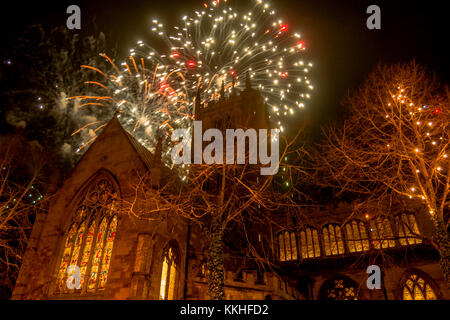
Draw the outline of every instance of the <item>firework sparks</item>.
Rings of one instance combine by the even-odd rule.
[[[190,16],[184,16],[182,26],[175,26],[172,34],[165,32],[164,27],[156,18],[152,22],[152,31],[155,35],[163,38],[172,52],[171,63],[179,67],[186,76],[188,90],[196,91],[200,82],[205,89],[202,95],[202,102],[206,103],[217,98],[222,82],[229,93],[233,80],[237,88],[244,88],[243,76],[248,71],[253,82],[262,94],[270,109],[272,121],[282,129],[282,117],[294,114],[296,109],[305,107],[313,87],[308,77],[312,63],[304,61],[303,57],[306,46],[299,33],[291,32],[290,27],[279,18],[267,2],[258,0],[252,10],[245,13],[236,12],[226,1],[213,1],[204,4],[204,9],[195,12]],[[138,47],[146,47],[141,42]]]
[[[102,81],[87,81],[86,84],[98,86],[105,90],[106,96],[74,96],[69,99],[79,99],[82,103],[79,108],[100,107],[110,107],[104,121],[92,121],[73,133],[76,134],[83,130],[96,125],[99,127],[91,132],[95,133],[99,128],[104,126],[104,122],[108,120],[113,112],[117,112],[121,122],[144,146],[151,147],[158,132],[163,132],[170,134],[173,130],[172,121],[179,123],[189,119],[190,115],[188,111],[189,99],[186,94],[183,75],[179,70],[164,62],[161,57],[152,59],[146,63],[142,57],[137,61],[131,54],[128,61],[122,63],[122,71],[107,55],[101,54],[110,63],[114,70],[114,74],[106,74],[98,69],[83,64],[82,68],[94,70],[102,77]],[[95,135],[90,140],[79,146],[77,153],[82,150],[95,139]]]
[[[110,58],[104,55],[113,67],[115,74],[107,74],[93,67],[82,66],[96,71],[104,81],[88,81],[87,84],[100,86],[105,92],[105,96],[90,96],[72,97],[82,100],[81,108],[103,108],[108,105],[113,112],[120,112],[120,121],[144,146],[149,147],[155,144],[155,136],[162,130],[168,134],[176,127],[189,127],[193,114],[194,98],[200,85],[202,88],[201,103],[205,105],[219,98],[222,84],[227,94],[234,88],[245,88],[244,74],[249,74],[253,84],[262,94],[269,108],[271,120],[274,126],[283,130],[283,117],[293,115],[296,109],[303,108],[310,97],[309,91],[313,89],[308,76],[312,64],[303,60],[306,45],[299,34],[291,31],[290,27],[278,17],[268,3],[258,0],[253,8],[245,13],[236,12],[227,2],[218,0],[203,4],[203,8],[183,17],[180,25],[174,26],[172,32],[166,32],[164,25],[156,19],[152,20],[151,33],[163,42],[165,50],[157,50],[141,41],[137,42],[136,48],[130,50],[129,58],[118,67]],[[84,129],[102,125],[102,121],[94,122],[85,125]],[[92,141],[89,141],[78,148],[80,150]]]

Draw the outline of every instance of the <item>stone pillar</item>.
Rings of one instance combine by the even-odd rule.
[[[150,267],[152,256],[152,252],[151,248],[153,243],[152,236],[150,233],[139,233],[138,236],[138,240],[135,260],[134,267],[132,275],[131,288],[131,294],[129,299],[134,300],[144,300],[148,298],[148,296],[150,285]]]

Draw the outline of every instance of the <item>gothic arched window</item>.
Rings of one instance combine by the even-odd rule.
[[[352,280],[345,276],[339,275],[333,278],[326,281],[322,286],[320,290],[320,300],[359,300],[357,284]]]
[[[178,263],[179,257],[177,247],[173,244],[169,244],[164,251],[163,255],[160,288],[160,300],[172,300],[175,298]]]
[[[283,231],[279,233],[278,232],[277,240],[278,238],[279,260],[282,261],[288,261],[297,260],[298,256],[297,244],[296,237],[294,232]]]
[[[346,240],[348,248],[350,253],[359,252],[369,250],[369,242],[367,233],[365,225],[362,221],[353,220],[345,225]]]
[[[325,255],[333,255],[344,254],[344,248],[343,239],[340,226],[338,225],[330,224],[323,227],[323,239],[324,243]]]
[[[404,282],[402,286],[402,300],[437,300],[435,292],[432,288],[430,283],[425,280],[424,277],[419,276],[418,274],[412,273]]]
[[[418,244],[422,243],[422,239],[418,237],[420,234],[416,220],[415,215],[410,213],[404,213],[397,217],[397,223],[398,229],[399,241],[401,245],[409,245]]]
[[[109,269],[111,253],[113,248],[114,239],[117,226],[117,218],[114,213],[114,200],[116,196],[116,191],[112,184],[107,178],[98,179],[89,188],[80,201],[65,238],[62,256],[58,267],[55,292],[58,293],[68,293],[93,292],[105,288],[106,281]],[[66,283],[69,276],[79,277],[81,287],[73,289],[69,289]],[[75,266],[79,268],[79,275],[74,267],[71,274],[66,273],[69,266]]]
[[[372,241],[372,244],[375,249],[395,247],[395,243],[394,236],[390,222],[386,217],[382,217],[378,216],[370,221],[370,233]]]
[[[300,232],[300,246],[301,258],[305,259],[310,258],[319,257],[321,253],[320,252],[320,245],[319,241],[318,232],[315,228],[308,227]]]

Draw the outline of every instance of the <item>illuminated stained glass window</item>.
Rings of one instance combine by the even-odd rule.
[[[57,274],[55,293],[71,293],[90,292],[105,288],[106,283],[117,225],[117,218],[113,212],[113,206],[115,195],[115,190],[110,182],[105,179],[101,179],[90,186],[82,199],[73,217],[71,225],[65,239],[65,244],[62,255]],[[68,276],[67,269],[71,265],[80,267],[80,277],[81,289],[76,290],[67,288],[66,281]]]
[[[362,221],[353,220],[345,225],[345,229],[347,245],[350,253],[359,252],[369,250],[369,242],[367,233],[365,225]]]
[[[200,277],[206,277],[208,275],[209,271],[207,267],[207,263],[206,262],[202,262],[201,264],[200,271]]]
[[[286,260],[285,251],[284,237],[283,233],[279,233],[278,235],[278,239],[279,257],[280,261],[284,261]]]
[[[300,246],[301,258],[306,259],[306,258],[310,258],[319,257],[320,255],[320,246],[317,229],[312,228],[307,228],[304,230],[300,231]]]
[[[278,241],[279,257],[280,261],[290,261],[297,260],[298,256],[298,253],[296,237],[294,232],[283,231],[278,234]]]
[[[422,239],[419,238],[420,234],[416,220],[414,214],[403,213],[401,216],[397,217],[397,223],[398,227],[399,239],[401,245],[409,245],[418,244],[422,243]]]
[[[97,234],[95,243],[96,243],[92,264],[90,275],[88,283],[88,291],[92,291],[96,289],[97,280],[100,263],[102,256],[105,239],[106,230],[107,226],[107,221],[105,217],[101,223]]]
[[[394,236],[390,222],[387,218],[378,216],[370,221],[370,233],[372,241],[372,244],[375,249],[386,248],[390,248],[395,246]]]
[[[63,286],[65,282],[66,275],[66,271],[69,265],[70,258],[74,241],[76,233],[76,225],[74,224],[69,230],[68,234],[66,238],[65,245],[59,270],[58,272],[56,290],[58,292],[62,291],[64,287]]]
[[[118,218],[114,217],[111,222],[107,233],[106,244],[103,255],[102,266],[100,276],[99,288],[104,288],[106,283],[111,257],[113,247],[113,243],[115,235],[117,223],[117,219]]]
[[[409,278],[404,282],[402,290],[402,296],[403,300],[437,300],[436,295],[429,283],[428,283],[421,277],[416,274],[411,274]]]
[[[85,232],[85,225],[86,224],[82,223],[78,230],[77,236],[75,240],[75,243],[71,258],[70,265],[77,265],[83,239]]]
[[[163,258],[161,277],[160,288],[160,300],[172,300],[175,298],[176,286],[178,261],[178,257],[177,250],[172,246],[168,246],[164,253]]]
[[[338,277],[331,281],[324,286],[321,290],[321,299],[328,300],[359,300],[356,284],[343,277]]]
[[[338,225],[329,224],[323,228],[323,237],[325,253],[326,256],[333,255],[344,254],[344,246],[343,239],[340,226]]]
[[[89,260],[90,256],[93,239],[94,238],[95,224],[91,222],[91,226],[90,226],[87,234],[86,241],[84,247],[83,254],[80,267],[80,273],[81,277],[80,282],[81,280],[81,284],[82,288],[84,284],[84,279],[88,265]]]

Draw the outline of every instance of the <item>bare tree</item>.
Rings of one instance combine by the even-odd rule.
[[[450,140],[450,112],[449,108],[450,94],[448,87],[442,88],[436,79],[416,62],[389,66],[379,65],[361,87],[344,101],[344,106],[349,110],[349,115],[342,125],[327,127],[324,132],[326,138],[319,155],[324,169],[316,180],[339,189],[337,193],[350,192],[364,196],[368,204],[380,203],[395,196],[400,197],[423,208],[427,217],[434,225],[434,238],[429,240],[440,252],[440,264],[448,285],[450,286],[450,272],[449,268],[450,246],[448,231],[448,219],[450,176],[449,146]]]
[[[0,287],[2,291],[1,296],[7,296],[12,290],[21,265],[27,242],[35,215],[41,207],[43,197],[38,190],[41,179],[41,174],[45,161],[39,145],[26,143],[22,137],[17,135],[0,136]]]
[[[294,188],[280,188],[276,175],[260,176],[260,165],[249,165],[248,152],[245,164],[198,164],[190,166],[189,173],[184,181],[172,172],[169,179],[163,182],[156,189],[148,173],[130,185],[135,190],[133,199],[122,199],[118,209],[122,213],[140,219],[159,221],[170,216],[187,219],[198,226],[207,240],[207,268],[208,292],[210,299],[217,300],[225,299],[224,280],[224,247],[227,239],[238,238],[241,244],[240,253],[246,258],[252,259],[254,265],[271,269],[273,265],[273,240],[269,227],[275,225],[282,228],[284,220],[279,217],[287,214],[298,206],[297,201],[302,195]],[[278,164],[288,154],[301,153],[302,147],[293,147],[297,137],[289,141],[284,141]],[[254,239],[254,226],[259,227],[263,234],[261,239]],[[286,163],[282,165],[289,173],[301,169]],[[293,174],[287,176],[283,183],[289,182]]]

